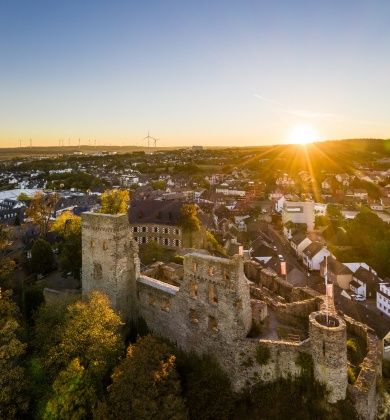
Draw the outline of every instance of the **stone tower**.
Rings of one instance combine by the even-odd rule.
[[[346,331],[346,325],[343,319],[333,313],[327,317],[325,311],[318,311],[310,314],[309,321],[309,331],[311,350],[311,354],[313,359],[315,379],[326,385],[329,392],[328,399],[329,403],[334,403],[340,400],[345,399],[348,381],[347,374],[347,351],[346,342],[347,338]]]
[[[138,247],[132,237],[127,214],[113,215],[87,212],[82,214],[82,290],[84,296],[93,290],[100,290],[106,293],[110,300],[113,307],[121,313],[122,317],[126,320],[137,317],[136,286],[136,281],[140,273],[138,253]]]

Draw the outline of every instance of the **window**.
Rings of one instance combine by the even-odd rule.
[[[190,291],[190,295],[191,297],[196,298],[198,294],[198,284],[195,280],[191,280],[189,284]]]
[[[136,232],[137,234],[138,229],[137,226],[134,226],[133,230],[135,234]]]
[[[213,266],[209,266],[208,271],[208,275],[212,277],[213,275],[214,277],[215,271],[215,267]]]
[[[90,248],[93,248],[94,244],[94,242],[91,238],[90,243]]]
[[[197,264],[198,263],[194,262],[192,268],[193,273],[196,273],[197,271]]]
[[[180,241],[179,240],[175,240],[175,246],[178,247],[180,246]]]
[[[166,312],[170,312],[171,307],[171,303],[169,299],[164,299],[162,303],[161,309]]]
[[[215,305],[219,302],[218,301],[217,293],[215,285],[211,284],[209,284],[208,289],[208,295],[209,303]]]
[[[147,232],[147,227],[145,226],[142,227],[142,232],[145,232],[143,233]]]
[[[179,229],[175,229],[175,234],[178,235],[179,235],[180,232]]]
[[[154,232],[157,233],[158,233],[158,229],[159,231],[158,227],[154,227]]]
[[[208,328],[210,331],[217,332],[219,331],[218,326],[218,322],[216,318],[212,316],[209,316],[208,319]]]
[[[102,267],[100,263],[96,262],[94,262],[93,267],[93,278],[96,280],[101,280],[102,278]]]
[[[169,228],[164,228],[164,233],[167,234],[169,233]]]
[[[108,248],[107,242],[105,241],[103,241],[103,250],[107,250]]]
[[[164,245],[168,246],[169,244],[169,240],[170,239],[166,238],[164,240]]]
[[[197,311],[194,309],[190,309],[190,321],[194,324],[199,324],[199,319]]]
[[[146,243],[146,237],[142,237],[142,242],[143,244]]]

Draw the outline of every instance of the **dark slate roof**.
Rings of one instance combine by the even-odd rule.
[[[313,242],[305,248],[303,252],[307,257],[311,258],[315,256],[323,247],[323,245],[319,242]]]
[[[133,202],[132,200],[129,211],[129,222],[132,224],[139,224],[150,223],[170,225],[177,225],[179,221],[181,208],[183,204],[182,202],[173,200],[164,201],[156,200],[138,200]]]
[[[328,257],[327,260],[327,265],[328,271],[337,275],[352,274],[352,271],[346,266],[342,263],[336,259],[332,257]],[[325,259],[321,262],[321,266],[324,267],[326,263]]]
[[[299,245],[306,237],[306,233],[302,231],[297,231],[293,236],[291,240],[295,245]]]
[[[353,277],[354,277],[365,283],[378,283],[378,278],[375,274],[361,266],[361,267],[358,268],[353,275]]]

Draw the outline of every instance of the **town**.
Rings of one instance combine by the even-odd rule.
[[[0,173],[1,288],[12,290],[22,309],[23,316],[29,319],[42,303],[59,305],[63,301],[74,300],[96,290],[105,292],[116,310],[129,322],[142,317],[150,331],[168,338],[184,350],[214,354],[219,363],[228,365],[233,389],[239,390],[260,379],[265,383],[289,376],[299,376],[301,369],[287,360],[311,355],[315,379],[326,385],[330,404],[347,399],[362,419],[373,419],[388,403],[389,393],[379,394],[378,383],[390,372],[390,159],[387,140],[362,139],[326,142],[303,145],[284,145],[243,148],[205,148],[198,146],[175,149],[148,147],[132,150],[86,146],[73,147],[4,149]],[[130,197],[120,212],[127,215],[118,222],[103,217],[104,206],[114,206],[124,197]],[[329,341],[332,361],[315,346],[321,346],[322,335]],[[212,305],[204,333],[192,331],[194,324],[201,328],[208,304]],[[191,305],[207,283],[207,303]],[[113,255],[109,249],[122,241],[126,252]],[[120,280],[119,271],[131,264],[127,280]],[[135,283],[137,297],[125,286],[131,277]],[[328,363],[330,372],[324,374],[320,367]],[[252,356],[257,352],[258,365],[252,366]],[[102,242],[102,249],[93,251],[97,242]],[[208,343],[207,334],[219,335]],[[227,293],[226,282],[235,280],[232,284]],[[233,309],[228,309],[225,303],[231,301]],[[189,309],[189,327],[185,318]]]

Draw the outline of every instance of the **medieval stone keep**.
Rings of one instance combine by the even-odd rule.
[[[187,254],[184,259],[184,270],[178,286],[140,274],[137,242],[133,238],[127,215],[112,215],[93,213],[82,213],[82,290],[83,296],[96,289],[107,293],[114,308],[118,310],[126,321],[135,321],[142,317],[152,332],[167,338],[184,350],[212,354],[229,374],[234,388],[239,389],[259,381],[270,382],[282,377],[296,377],[302,375],[312,365],[315,379],[326,384],[329,402],[334,403],[350,396],[362,418],[371,419],[375,416],[377,400],[376,386],[380,371],[380,356],[376,337],[366,326],[346,317],[338,315],[330,304],[331,311],[327,318],[324,303],[326,298],[306,288],[293,288],[278,277],[272,275],[249,262],[244,263],[242,257],[237,255],[229,259],[195,253]],[[348,384],[347,371],[347,333],[350,329],[367,343],[367,352],[358,378],[354,385]],[[276,329],[288,331],[282,340],[275,333]],[[261,332],[256,334],[258,325],[265,325]]]

